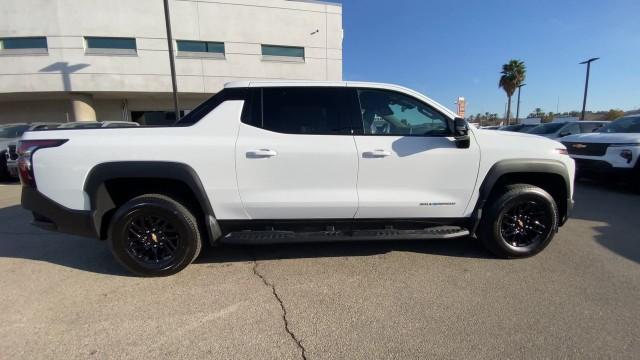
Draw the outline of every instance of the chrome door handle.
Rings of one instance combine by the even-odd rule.
[[[246,154],[247,158],[268,158],[277,156],[278,154],[276,151],[268,149],[262,149],[258,150],[252,150],[247,152]]]
[[[384,150],[380,149],[376,149],[376,150],[364,152],[362,157],[369,158],[379,158],[391,156],[391,152]]]

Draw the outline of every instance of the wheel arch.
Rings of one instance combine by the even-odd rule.
[[[472,217],[472,234],[476,232],[481,219],[483,210],[489,200],[501,189],[510,184],[523,183],[537,186],[550,193],[556,202],[560,216],[560,225],[564,224],[572,205],[571,198],[571,182],[568,171],[564,164],[560,161],[547,159],[511,159],[498,162],[491,167],[479,188],[479,196]]]
[[[84,190],[88,197],[91,214],[95,228],[101,239],[105,239],[109,223],[118,206],[130,198],[144,193],[157,192],[176,197],[187,203],[196,214],[197,219],[203,231],[203,237],[207,237],[211,243],[217,240],[221,235],[210,200],[199,177],[193,168],[186,164],[175,162],[143,161],[104,162],[91,169],[85,181]]]

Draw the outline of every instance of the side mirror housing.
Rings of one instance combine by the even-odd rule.
[[[467,122],[461,118],[454,118],[454,140],[458,148],[470,148],[470,138],[468,134],[469,130]]]
[[[571,132],[561,132],[559,135],[559,137],[566,137],[564,136],[572,135]]]

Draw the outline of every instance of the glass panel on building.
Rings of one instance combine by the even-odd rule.
[[[19,38],[0,38],[0,49],[47,49],[47,42],[46,37],[23,37]]]
[[[218,42],[192,41],[184,40],[178,40],[177,45],[178,51],[185,52],[203,52],[224,54],[225,50],[224,43]]]
[[[262,53],[263,57],[267,58],[280,59],[287,59],[285,58],[304,60],[305,52],[304,48],[302,47],[279,46],[273,45],[262,45]]]
[[[136,42],[134,38],[124,38],[102,37],[86,37],[86,45],[88,49],[121,49],[136,50]]]

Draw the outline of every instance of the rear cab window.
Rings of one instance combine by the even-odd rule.
[[[175,122],[173,126],[184,127],[193,125],[198,122],[225,101],[232,100],[245,100],[245,109],[247,109],[247,101],[250,97],[251,89],[247,88],[225,88],[201,104],[184,116]]]
[[[243,123],[269,131],[286,134],[303,135],[350,135],[357,115],[355,90],[344,87],[268,87],[255,89],[251,94],[251,99],[243,112]]]

